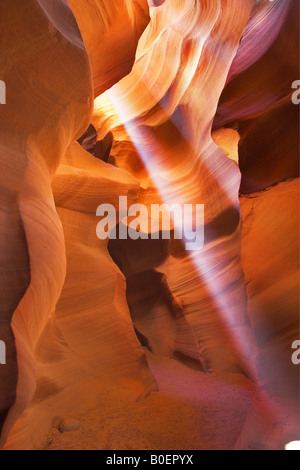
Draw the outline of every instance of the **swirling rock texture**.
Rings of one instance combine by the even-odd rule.
[[[1,105],[0,278],[1,306],[0,338],[7,346],[7,365],[0,365],[0,414],[1,446],[7,449],[37,449],[51,427],[42,448],[192,448],[276,449],[299,437],[299,369],[291,361],[291,343],[299,337],[298,107],[291,102],[291,83],[298,78],[298,0],[148,0],[26,0],[0,0],[1,52],[0,78],[7,85],[7,105]],[[163,239],[161,220],[145,220],[140,239],[98,240],[96,232],[98,204],[111,204],[118,209],[118,196],[127,196],[128,205],[142,203],[150,209],[152,204],[205,204],[204,247],[190,252],[184,242],[176,239],[173,225],[169,239]],[[177,422],[188,429],[185,437],[175,432]],[[201,228],[195,214],[191,221],[195,230]],[[117,411],[117,424],[114,428],[109,417]],[[57,429],[71,429],[67,439]],[[81,435],[76,420],[82,421]]]
[[[89,61],[76,23],[68,6],[63,2],[44,2],[14,0],[8,3],[1,0],[1,76],[7,87],[7,105],[1,106],[1,313],[1,338],[7,345],[7,365],[1,368],[1,440],[2,446],[12,426],[31,400],[35,389],[34,354],[39,337],[54,311],[56,303],[60,295],[65,273],[65,251],[62,227],[55,208],[51,186],[51,179],[70,142],[80,136],[89,122],[93,95]],[[77,86],[71,85],[74,79]]]

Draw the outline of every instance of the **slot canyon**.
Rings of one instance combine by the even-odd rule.
[[[283,450],[288,442],[300,441],[299,406],[300,333],[299,326],[299,0],[0,0],[0,448],[7,450]],[[169,231],[162,213],[153,211],[153,207],[185,207],[181,237],[177,218],[169,213]],[[205,218],[195,216],[194,207],[203,208]],[[191,235],[199,234],[199,247],[191,243]],[[106,215],[112,207],[114,218]],[[126,216],[121,203],[126,201]]]

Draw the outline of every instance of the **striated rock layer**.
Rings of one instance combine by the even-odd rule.
[[[0,393],[1,441],[2,446],[13,424],[30,402],[35,388],[35,374],[34,351],[41,333],[55,309],[55,305],[60,295],[65,275],[65,247],[61,223],[56,211],[51,188],[51,179],[70,142],[80,136],[88,124],[92,105],[92,90],[88,57],[72,13],[64,3],[59,2],[56,14],[59,19],[58,29],[43,8],[43,2],[14,0],[1,6],[1,77],[7,86],[7,105],[1,107],[1,256],[0,288],[1,292],[1,336],[8,346],[6,367],[1,367]]]

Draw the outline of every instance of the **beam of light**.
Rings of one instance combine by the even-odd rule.
[[[165,171],[162,164],[158,164],[151,151],[147,146],[143,144],[144,139],[142,129],[133,121],[129,121],[124,106],[124,97],[119,96],[116,85],[106,92],[111,104],[119,118],[145,166],[164,203],[170,206],[175,203],[183,204],[187,198],[184,190],[177,189],[170,177]],[[239,352],[241,363],[245,357],[244,351],[253,352],[253,345],[249,336],[238,329],[231,314],[231,307],[225,299],[226,294],[222,295],[226,286],[223,280],[222,275],[206,258],[205,253],[203,255],[201,250],[190,252],[190,257],[193,262],[200,277],[210,292],[212,300],[232,338],[233,344]],[[246,360],[247,364],[247,369],[254,380],[256,377],[256,368],[252,366],[251,361]],[[173,197],[170,201],[170,193]]]
[[[111,128],[123,125],[132,143],[140,157],[164,203],[170,206],[177,203],[182,204],[186,202],[188,196],[186,188],[176,187],[172,180],[172,170],[164,165],[163,155],[153,155],[153,149],[145,137],[145,129],[134,121],[137,117],[134,104],[126,101],[126,97],[120,86],[115,85],[95,101],[95,108],[99,107],[106,117],[106,125]],[[243,325],[236,324],[236,309],[232,310],[230,303],[233,298],[226,293],[227,280],[226,276],[211,260],[205,248],[201,251],[194,251],[190,253],[190,258],[200,278],[209,292],[213,304],[220,317],[220,319],[231,338],[233,347],[239,354],[242,364],[246,364],[246,369],[254,380],[258,380],[254,363],[250,359],[250,354],[254,353],[255,343],[252,337],[251,327],[243,329]],[[153,78],[150,71],[150,78],[146,80],[138,74],[139,78],[148,89],[148,94],[153,96],[154,102],[158,103],[188,144],[191,140],[186,130],[182,127],[182,123],[172,107],[174,103],[168,101],[167,90],[164,94],[161,88]],[[185,72],[181,78],[182,89],[186,90],[195,74],[196,66],[202,53],[204,41],[199,40],[198,47],[194,52],[194,60],[185,65]],[[232,190],[232,186],[225,185],[224,181],[217,181],[226,197],[235,205],[237,196]],[[264,420],[273,419],[277,414],[271,403],[264,402]],[[209,156],[205,161],[208,171],[213,172],[215,163]],[[217,146],[207,149],[206,153],[217,151]],[[159,147],[154,145],[155,152],[159,154]],[[153,140],[155,145],[155,137],[150,136]],[[149,72],[150,64],[146,64]]]
[[[257,401],[260,405],[260,411],[261,419],[269,426],[274,422],[279,413],[274,403],[261,392],[261,386],[253,358],[256,347],[252,332],[251,326],[247,327],[244,325],[236,324],[230,303],[232,301],[232,297],[228,299],[225,292],[227,284],[227,279],[224,280],[224,273],[220,272],[217,266],[212,265],[205,247],[201,250],[189,252],[189,258],[193,263],[200,279],[208,290],[212,303],[215,308],[224,327],[225,331],[224,333],[229,335],[232,349],[238,355],[240,364],[244,366],[244,369],[249,378],[257,385],[256,393]],[[126,110],[124,97],[120,98],[116,85],[105,93],[120,121],[123,125],[133,145],[137,151],[146,168],[164,203],[170,206],[175,203],[183,204],[186,200],[187,196],[183,190],[177,188],[163,166],[163,163],[159,163],[153,158],[152,151],[145,145],[144,140],[143,132],[139,125],[133,121],[128,121]]]
[[[174,191],[174,186],[168,175],[164,175],[164,169],[160,166],[157,163],[153,157],[148,145],[145,145],[145,136],[141,127],[137,125],[134,121],[128,121],[126,109],[122,104],[122,99],[119,95],[117,88],[115,86],[106,92],[106,93],[113,107],[121,122],[124,126],[131,141],[141,158],[152,180],[165,203],[167,203],[169,193],[174,194],[174,199],[171,203],[178,203],[182,204],[184,196],[183,191]]]

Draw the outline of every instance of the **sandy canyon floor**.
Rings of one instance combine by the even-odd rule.
[[[244,376],[237,374],[203,374],[174,360],[155,356],[149,353],[148,358],[150,367],[158,382],[160,391],[136,403],[136,392],[128,389],[111,388],[99,394],[97,407],[82,412],[74,413],[70,416],[80,427],[76,432],[60,432],[56,427],[52,428],[43,442],[42,449],[59,450],[95,450],[141,450],[145,449],[166,450],[176,450],[197,449],[201,450],[218,449],[232,449],[241,431],[251,404],[253,395],[253,385]]]

